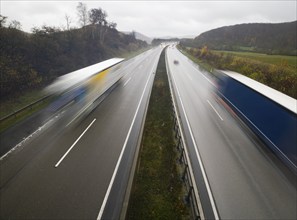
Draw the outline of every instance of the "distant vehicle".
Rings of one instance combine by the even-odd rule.
[[[174,59],[174,64],[177,65],[179,64],[179,61],[175,60]]]

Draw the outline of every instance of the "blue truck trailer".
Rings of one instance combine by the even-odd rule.
[[[269,148],[296,174],[297,172],[297,100],[275,90],[240,74],[229,71],[220,71],[218,83],[218,94],[232,109]]]

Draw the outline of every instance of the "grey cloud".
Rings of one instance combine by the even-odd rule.
[[[205,31],[222,26],[241,23],[262,22],[283,22],[296,20],[296,1],[86,1],[88,8],[96,8],[100,7],[107,11],[109,20],[118,23],[118,29],[128,31],[135,30],[151,37],[169,35],[174,36],[193,35],[197,35]],[[58,26],[64,25],[65,21],[64,17],[67,13],[72,19],[72,25],[77,25],[76,8],[78,2],[68,1],[35,1],[31,2],[27,1],[1,1],[1,14],[8,16],[10,20],[19,20],[22,24],[24,29],[28,31],[34,26],[40,26],[43,24]]]

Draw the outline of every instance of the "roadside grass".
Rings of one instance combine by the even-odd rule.
[[[23,93],[17,97],[9,99],[10,100],[1,101],[0,110],[0,118],[2,118],[28,105],[33,102],[38,100],[45,96],[45,95],[42,90],[43,89],[36,89],[26,92]]]
[[[17,97],[9,99],[10,100],[1,101],[0,110],[0,118],[2,118],[13,113],[22,108],[44,97],[46,95],[45,94],[42,89],[36,89],[29,91],[22,94]],[[32,106],[32,107],[22,111],[15,115],[1,122],[0,123],[0,133],[1,133],[10,127],[30,116],[34,113],[44,108],[50,103],[50,99],[47,99],[43,101]]]
[[[184,50],[180,47],[178,45],[177,49],[178,48],[181,53],[182,53],[192,61],[200,66],[204,69],[208,71],[209,72],[211,72],[213,68],[214,67],[207,62],[203,60],[199,59],[198,60],[195,56],[188,52]]]
[[[297,69],[297,56],[293,56],[277,55],[270,55],[252,52],[246,52],[226,51],[213,51],[216,53],[230,54],[236,56],[247,58],[259,61],[266,63],[278,65],[288,65],[289,68]]]
[[[128,220],[173,219],[190,219],[189,209],[183,200],[184,196],[183,185],[178,169],[176,144],[174,139],[173,128],[172,108],[171,99],[165,63],[165,49],[161,55],[158,66],[149,103],[148,109],[138,161],[138,165],[134,179],[128,208],[126,218]]]
[[[48,99],[44,101],[43,101],[40,103],[35,105],[31,108],[29,108],[19,113],[15,116],[13,116],[1,122],[0,123],[0,133],[1,133],[7,129],[11,127],[21,121],[25,119],[35,113],[43,109],[47,106],[48,106],[51,101]]]

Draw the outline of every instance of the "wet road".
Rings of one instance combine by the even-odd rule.
[[[215,84],[211,77],[200,69],[174,47],[167,48],[167,57],[170,75],[172,79],[175,95],[178,101],[178,106],[179,112],[183,115],[182,122],[188,142],[193,142],[189,150],[196,180],[198,183],[202,181],[206,186],[200,193],[208,195],[208,201],[202,205],[208,213],[210,208],[214,212],[208,216],[217,217],[224,219],[296,219],[297,196],[296,193],[296,177],[284,167],[280,161],[243,125],[228,112],[217,100],[215,95]],[[199,175],[197,170],[202,168],[199,164],[199,158],[200,156],[206,175],[204,179]],[[174,64],[174,60],[178,60],[178,64]],[[209,191],[206,189],[209,185]]]
[[[1,161],[0,219],[82,219],[111,218],[115,213],[110,211],[110,200],[122,201],[125,192],[130,170],[141,129],[157,65],[162,48],[158,47],[141,54],[134,58],[123,63],[120,70],[124,75],[112,92],[105,98],[103,102],[81,121],[74,126],[65,127],[61,120],[55,120],[43,128],[37,135],[33,135],[24,145],[18,148]],[[112,208],[121,210],[121,202]],[[120,172],[128,175],[118,176]],[[63,114],[58,117],[63,118]]]

